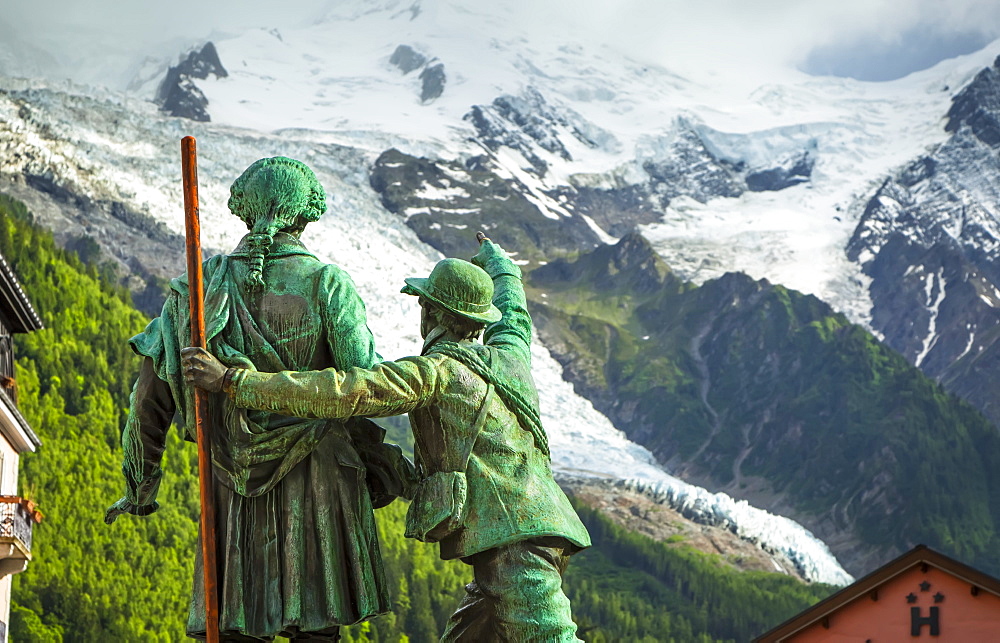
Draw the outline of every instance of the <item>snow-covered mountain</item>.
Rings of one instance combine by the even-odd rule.
[[[175,152],[181,134],[193,134],[199,142],[203,241],[209,248],[233,248],[243,231],[225,208],[229,181],[259,156],[283,154],[307,160],[329,192],[331,211],[307,230],[303,240],[322,259],[337,263],[349,271],[366,301],[371,327],[385,358],[403,357],[419,349],[418,312],[412,299],[398,295],[398,286],[407,275],[427,274],[440,254],[418,240],[402,221],[385,210],[368,184],[367,169],[374,159],[363,151],[317,141],[311,131],[271,134],[180,121],[159,115],[153,105],[131,99],[52,90],[5,78],[0,89],[0,146],[7,161],[0,177],[0,189],[25,201],[42,223],[54,230],[65,245],[85,235],[138,274],[159,275],[182,271],[183,256],[177,234],[184,229]],[[678,505],[696,507],[765,547],[785,553],[808,578],[842,584],[850,579],[824,545],[795,523],[719,494],[686,484],[664,472],[646,449],[629,441],[563,379],[560,367],[540,344],[534,346],[535,371],[545,422],[550,434],[555,468],[559,471],[618,479],[635,478],[672,496]],[[474,236],[467,231],[469,252],[475,251]]]
[[[862,216],[848,246],[849,256],[860,264],[872,280],[870,290],[874,306],[871,324],[882,332],[887,342],[930,375],[983,411],[996,424],[1000,423],[1000,409],[995,400],[1000,371],[996,330],[1000,320],[1000,162],[996,153],[1000,147],[1000,58],[980,71],[954,98],[944,126],[950,137],[889,174],[867,202]]]
[[[280,154],[302,159],[315,169],[330,195],[330,213],[307,230],[305,242],[323,259],[339,263],[351,273],[368,305],[371,326],[386,358],[410,354],[419,346],[413,301],[397,294],[403,277],[427,273],[442,251],[460,256],[474,253],[473,231],[482,227],[533,264],[614,240],[637,226],[678,274],[697,283],[736,270],[818,296],[878,333],[888,334],[878,315],[878,277],[869,266],[878,249],[846,252],[874,218],[866,205],[889,175],[951,140],[945,122],[954,94],[997,56],[1000,44],[888,84],[814,78],[793,71],[766,86],[716,84],[709,78],[684,76],[613,46],[525,34],[503,7],[464,9],[460,3],[346,3],[315,24],[292,30],[256,30],[213,40],[223,74],[178,72],[191,57],[139,64],[127,91],[4,77],[0,82],[0,189],[22,199],[66,243],[88,235],[143,281],[180,272],[181,199],[176,154],[178,138],[191,133],[199,139],[204,243],[221,251],[234,246],[242,231],[225,209],[228,184],[256,158]],[[824,546],[795,523],[684,483],[666,473],[645,448],[630,442],[567,383],[558,364],[536,343],[536,373],[557,468],[568,473],[636,479],[635,485],[659,489],[679,505],[696,505],[766,546],[786,552],[814,579],[842,583],[850,579]],[[158,109],[175,89],[197,99],[210,123],[171,118]]]
[[[464,161],[487,153],[497,168],[518,180],[546,214],[560,218],[584,209],[572,199],[551,198],[551,193],[638,189],[657,220],[646,230],[671,265],[699,281],[734,269],[816,295],[863,322],[871,320],[862,271],[842,251],[860,218],[859,201],[867,199],[884,176],[948,138],[943,126],[953,93],[990,62],[1000,48],[945,62],[932,69],[891,83],[866,83],[789,73],[787,81],[742,93],[636,60],[618,51],[550,40],[526,42],[502,26],[503,14],[468,16],[442,2],[416,12],[394,2],[384,9],[348,14],[294,33],[254,32],[215,44],[230,76],[200,81],[213,122],[268,131],[296,128],[329,131],[328,140],[378,151],[393,147],[413,156]],[[439,97],[425,102],[420,70],[432,64],[444,66],[444,90]],[[426,61],[409,71],[390,61],[402,45]]]

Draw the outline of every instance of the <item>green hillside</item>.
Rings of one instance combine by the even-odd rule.
[[[32,564],[14,578],[11,641],[182,641],[196,540],[198,506],[194,447],[172,431],[164,463],[166,472],[160,494],[161,511],[145,519],[120,518],[111,528],[102,523],[104,511],[122,492],[120,433],[139,360],[127,348],[127,338],[142,329],[148,320],[132,306],[127,293],[103,280],[100,269],[56,247],[50,234],[35,227],[22,205],[0,195],[0,252],[11,263],[44,322],[45,330],[16,337],[17,377],[21,410],[44,443],[39,452],[22,458],[20,492],[38,502],[47,519],[35,529]],[[586,509],[580,510],[594,534],[595,547],[575,557],[566,580],[586,640],[744,641],[827,595],[831,588],[804,585],[784,576],[735,572],[713,557],[691,551],[679,551],[622,530]],[[438,560],[436,548],[402,537],[405,505],[399,501],[377,513],[388,574],[394,583],[394,614],[345,631],[344,641],[434,641],[470,578],[468,566]]]
[[[591,533],[594,547],[575,556],[566,574],[566,591],[573,604],[575,617],[584,640],[599,643],[622,641],[653,643],[699,641],[747,641],[779,624],[832,593],[836,588],[822,584],[807,585],[784,575],[760,572],[736,572],[718,557],[686,547],[678,548],[623,529],[592,509],[577,505],[577,509]]]
[[[868,333],[816,298],[734,272],[695,288],[677,278],[637,233],[571,262],[558,260],[531,272],[532,311],[544,337],[577,387],[633,439],[645,445],[673,468],[738,496],[748,489],[795,508],[797,517],[824,537],[842,541],[845,534],[859,544],[845,562],[849,571],[860,575],[921,542],[994,573],[1000,572],[1000,433],[979,412],[946,391]]]

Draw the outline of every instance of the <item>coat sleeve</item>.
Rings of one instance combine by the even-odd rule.
[[[488,326],[484,333],[484,343],[488,346],[514,351],[521,358],[530,362],[530,345],[532,330],[532,322],[526,307],[526,299],[521,277],[521,270],[509,257],[499,245],[487,240],[482,243],[479,254],[472,260],[487,272],[493,280],[494,288],[493,303],[503,315],[501,320]]]
[[[152,359],[148,357],[143,360],[140,373],[133,388],[130,400],[130,411],[122,436],[124,457],[122,470],[126,480],[126,499],[136,506],[151,505],[155,502],[162,474],[161,463],[167,433],[175,411],[175,404],[168,384],[157,376]]]
[[[236,406],[304,418],[384,417],[401,414],[433,404],[442,385],[441,356],[407,357],[393,362],[382,362],[370,369],[352,368],[345,371],[330,369],[303,372],[287,371],[272,374],[246,370],[237,370],[227,391]]]
[[[376,352],[373,336],[367,325],[366,310],[351,278],[346,272],[331,265],[328,269],[328,288],[329,298],[325,311],[326,338],[336,367],[345,370],[355,367],[366,369],[381,361],[381,356]]]

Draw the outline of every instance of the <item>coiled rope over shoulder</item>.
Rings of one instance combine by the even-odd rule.
[[[537,407],[524,399],[522,395],[502,380],[494,378],[490,367],[475,351],[463,347],[457,343],[448,341],[439,341],[430,348],[429,354],[440,353],[461,362],[487,383],[492,383],[500,399],[516,417],[521,428],[532,435],[535,445],[547,458],[551,458],[547,435],[542,426]]]

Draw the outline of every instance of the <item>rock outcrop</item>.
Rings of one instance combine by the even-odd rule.
[[[560,475],[557,481],[576,501],[597,510],[617,524],[629,530],[678,547],[690,547],[708,554],[718,555],[723,563],[743,571],[778,572],[793,576],[805,582],[809,582],[788,557],[779,552],[767,551],[759,545],[738,536],[729,528],[689,518],[677,509],[622,481],[597,478],[572,477]]]
[[[445,88],[447,77],[444,64],[435,58],[431,58],[408,45],[399,45],[389,59],[389,63],[397,68],[405,75],[420,69],[419,80],[421,81],[420,100],[421,104],[427,104],[432,102],[443,94]]]
[[[971,402],[1000,426],[1000,409],[995,390],[1000,378],[1000,336],[995,330],[1000,324],[1000,174],[1000,58],[954,97],[945,129],[953,134],[947,141],[886,179],[867,202],[846,252],[871,277],[872,325],[888,344],[956,394]]]
[[[157,91],[155,102],[160,105],[162,111],[172,116],[186,118],[197,121],[206,122],[211,120],[207,110],[208,100],[194,82],[195,79],[206,79],[211,74],[219,78],[227,77],[228,73],[223,66],[213,43],[208,42],[199,50],[190,52],[187,57],[177,65],[169,68]]]
[[[405,75],[424,66],[428,58],[408,45],[399,45],[390,57],[389,62],[400,69]]]
[[[422,85],[420,98],[422,103],[426,104],[431,102],[443,94],[446,82],[446,78],[445,69],[443,63],[437,62],[428,65],[421,71],[420,78]]]

